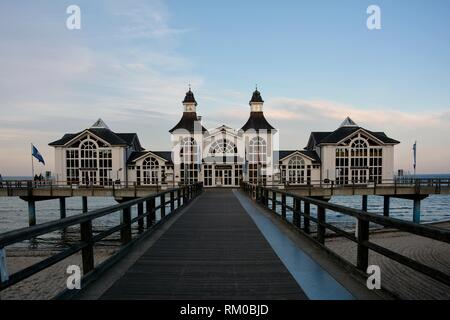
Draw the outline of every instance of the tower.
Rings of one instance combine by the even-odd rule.
[[[241,129],[244,138],[245,148],[245,169],[246,175],[245,179],[251,183],[260,183],[265,184],[267,180],[272,178],[274,166],[274,150],[278,145],[274,138],[277,132],[274,128],[266,119],[263,110],[264,101],[256,87],[249,102],[250,108],[250,117]]]
[[[182,102],[183,106],[183,115],[179,122],[170,130],[172,143],[172,158],[174,166],[175,181],[184,184],[191,184],[202,180],[201,173],[201,167],[203,140],[203,134],[208,131],[202,125],[196,111],[197,107],[197,103],[193,93],[190,87]]]

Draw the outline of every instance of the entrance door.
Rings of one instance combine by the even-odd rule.
[[[92,185],[96,185],[97,183],[97,172],[95,171],[82,171],[82,184],[85,185],[89,186]]]
[[[222,186],[223,184],[223,170],[217,170],[216,168],[215,173],[215,185],[218,186]]]
[[[225,186],[231,186],[233,185],[232,180],[232,170],[228,169],[227,170],[223,170],[223,181]]]
[[[233,182],[232,169],[216,169],[215,172],[215,185],[218,186],[233,186]]]

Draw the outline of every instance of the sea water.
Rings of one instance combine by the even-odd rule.
[[[26,202],[17,197],[0,197],[0,233],[6,232],[26,227],[28,226],[28,207]],[[450,195],[431,195],[421,202],[421,223],[430,223],[450,220]],[[31,244],[39,248],[58,247],[65,246],[79,239],[79,227],[75,226],[63,231],[57,231],[37,238]],[[59,219],[59,199],[36,202],[36,218],[38,224]],[[396,218],[407,221],[413,221],[413,201],[391,197],[390,208],[390,216]],[[344,229],[353,229],[355,224],[355,218],[342,214],[327,210],[326,220],[330,223]],[[115,212],[93,221],[93,228],[96,233],[120,224],[120,212]],[[362,196],[333,196],[329,202],[357,209],[362,209]],[[117,204],[113,197],[88,197],[88,211]],[[70,216],[82,213],[82,201],[80,197],[66,198],[66,215]],[[368,196],[368,212],[383,215],[383,197],[377,196]],[[116,245],[119,240],[119,232],[102,242],[102,245]],[[425,178],[450,178],[450,175],[419,176]],[[132,217],[137,216],[136,205],[132,210]],[[311,214],[315,216],[315,206],[311,206]],[[292,200],[288,198],[287,203],[292,207]],[[293,215],[288,212],[287,217],[291,220]],[[137,227],[135,223],[133,232],[137,232]],[[156,199],[156,205],[159,205],[159,199]]]

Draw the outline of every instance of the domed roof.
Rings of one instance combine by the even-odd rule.
[[[253,93],[252,97],[250,101],[250,103],[264,103],[264,102],[259,91],[256,89]]]
[[[190,88],[188,92],[187,92],[183,101],[183,104],[188,103],[194,103],[196,107],[197,105],[197,103],[194,96],[194,95]]]

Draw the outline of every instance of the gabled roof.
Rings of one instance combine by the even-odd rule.
[[[130,146],[135,145],[138,149],[142,149],[138,138],[136,133],[113,133],[110,129],[104,128],[90,128],[77,133],[70,133],[66,134],[60,139],[49,143],[50,146],[63,146],[78,137],[86,133],[91,133],[112,146]]]
[[[155,151],[145,150],[147,151],[132,152],[127,161],[127,164],[131,164],[135,162],[137,160],[149,154],[152,154],[164,160],[169,164],[173,164],[172,163],[171,151]]]
[[[279,161],[280,161],[286,158],[295,153],[299,153],[309,158],[314,162],[312,163],[319,163],[321,162],[319,157],[315,151],[307,150],[280,150],[279,153]]]
[[[189,132],[193,133],[195,130],[195,123],[199,121],[196,112],[183,112],[183,115],[181,119],[169,132],[172,133],[176,130],[181,129],[186,130]],[[202,132],[206,132],[207,130],[208,129],[204,128],[201,124]]]
[[[263,112],[251,112],[248,120],[245,125],[240,129],[244,131],[245,131],[253,129],[254,130],[274,130],[274,126],[273,128],[266,119]]]
[[[341,126],[336,130],[332,132],[312,132],[306,149],[309,150],[313,149],[316,145],[325,144],[333,144],[338,143],[347,137],[360,130],[365,132],[381,142],[387,144],[396,144],[400,143],[400,142],[387,136],[384,132],[373,132],[369,130],[362,128],[358,126]]]

